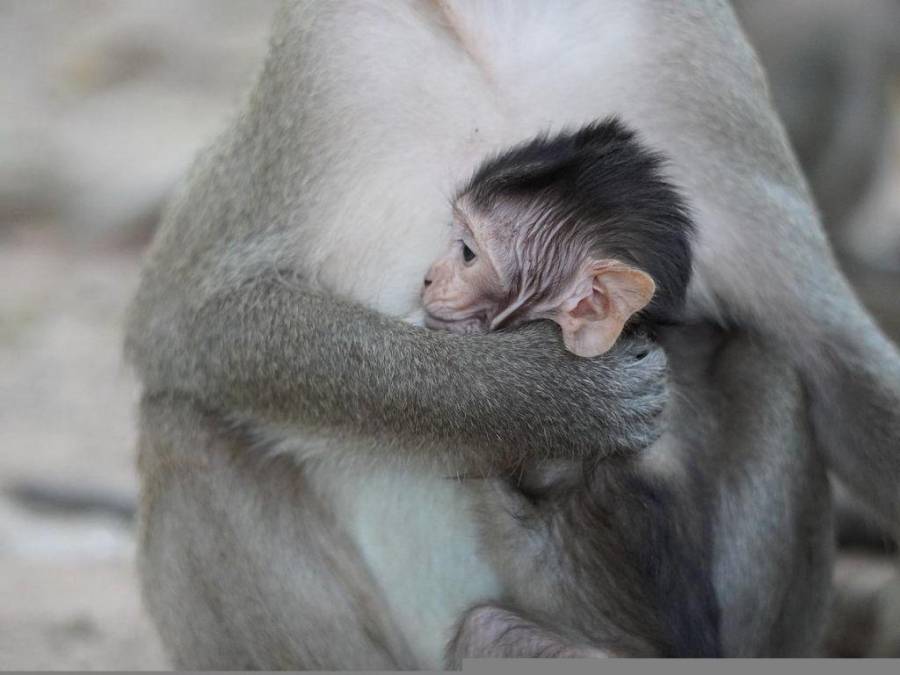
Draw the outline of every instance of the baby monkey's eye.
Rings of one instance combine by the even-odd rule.
[[[466,263],[470,262],[476,258],[476,254],[464,243],[466,242],[462,242],[462,252],[463,258]]]

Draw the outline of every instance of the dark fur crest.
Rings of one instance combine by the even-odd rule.
[[[485,161],[462,190],[480,211],[491,212],[502,204],[512,204],[524,214],[536,203],[537,211],[553,213],[552,226],[558,229],[550,239],[546,235],[547,222],[537,223],[525,221],[512,224],[523,241],[524,255],[533,258],[523,268],[533,275],[547,274],[547,269],[562,267],[567,275],[576,272],[571,267],[582,262],[581,252],[620,260],[647,272],[658,285],[653,299],[642,315],[652,322],[674,321],[681,312],[691,275],[691,240],[695,229],[686,203],[675,187],[662,174],[663,156],[646,148],[620,119],[612,117],[586,125],[577,131],[565,131],[553,136],[544,134]],[[538,301],[551,284],[520,278],[513,295],[532,284],[538,291],[531,301]]]

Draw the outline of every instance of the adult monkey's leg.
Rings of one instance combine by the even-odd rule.
[[[399,669],[416,665],[353,541],[342,529],[327,501],[312,488],[308,475],[290,457],[268,458],[251,441],[184,397],[163,396],[145,400],[141,407],[140,469],[142,492],[139,526],[140,565],[144,599],[177,669]]]

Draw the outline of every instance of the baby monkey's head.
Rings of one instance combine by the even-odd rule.
[[[596,356],[611,348],[630,319],[640,312],[641,321],[656,322],[672,320],[681,310],[691,272],[690,240],[693,228],[686,206],[677,191],[661,174],[662,157],[646,149],[620,121],[612,118],[552,137],[542,136],[485,161],[454,200],[451,242],[448,251],[433,264],[426,275],[423,296],[427,326],[459,332],[482,332],[538,319],[549,319],[560,325],[567,349],[580,356]]]

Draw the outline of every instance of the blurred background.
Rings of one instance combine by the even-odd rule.
[[[122,362],[120,347],[123,312],[136,283],[142,250],[152,234],[164,203],[195,154],[226,123],[250,85],[264,55],[274,0],[0,0],[0,669],[158,669],[168,667],[152,627],[142,613],[134,570],[133,518],[136,490],[133,419],[137,385]],[[842,264],[870,308],[896,340],[900,337],[900,0],[738,0],[737,9],[770,74],[773,95],[804,166]],[[893,542],[856,506],[842,498],[839,539],[842,547],[836,574],[838,591],[826,648],[831,655],[900,654],[900,586]]]

